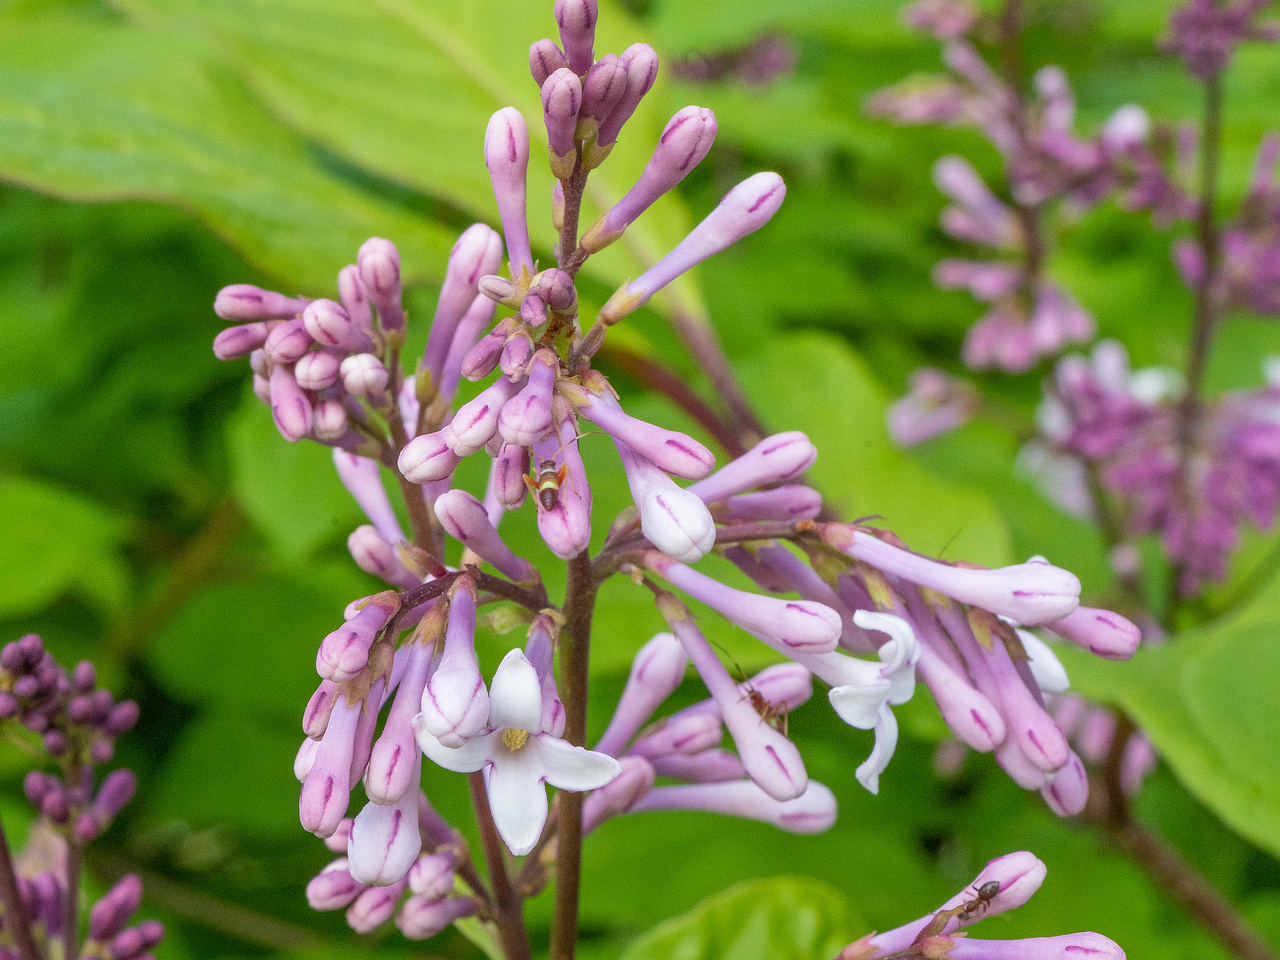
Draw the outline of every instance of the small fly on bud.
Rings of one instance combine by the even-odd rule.
[[[539,460],[537,470],[524,475],[523,480],[530,491],[535,497],[541,509],[549,511],[554,509],[559,502],[559,489],[568,476],[568,468],[566,464],[557,468],[554,459]]]

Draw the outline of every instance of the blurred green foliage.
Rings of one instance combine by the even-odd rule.
[[[144,872],[148,912],[171,924],[164,958],[391,955],[422,951],[391,934],[356,940],[337,916],[311,914],[301,888],[330,856],[298,827],[291,765],[317,641],[373,583],[346,560],[344,537],[359,516],[319,448],[284,444],[247,388],[248,369],[212,359],[212,296],[223,283],[251,281],[313,296],[332,295],[335,274],[370,234],[396,240],[412,287],[410,342],[421,344],[449,244],[472,218],[495,218],[479,147],[490,112],[514,103],[542,137],[524,50],[554,29],[549,0],[9,0],[0,4],[0,178],[0,435],[0,640],[37,629],[64,660],[93,656],[118,693],[139,699],[144,717],[120,755],[141,774],[141,794],[90,862],[90,883],[101,887],[125,869]],[[962,152],[994,179],[996,156],[970,132],[895,129],[862,113],[868,92],[939,64],[938,49],[900,26],[897,0],[656,0],[603,7],[599,48],[618,51],[638,38],[652,41],[665,61],[738,47],[780,30],[797,50],[797,70],[763,87],[662,79],[593,185],[588,218],[630,185],[665,117],[689,101],[715,109],[721,133],[709,160],[606,255],[591,258],[583,299],[599,302],[650,253],[666,249],[742,175],[771,167],[786,175],[789,199],[769,228],[705,265],[677,295],[707,309],[767,426],[810,431],[822,452],[814,479],[848,517],[875,513],[922,551],[995,565],[1040,552],[1079,572],[1090,596],[1104,602],[1111,584],[1100,538],[1046,503],[1013,472],[1016,437],[978,424],[909,456],[892,449],[882,427],[885,405],[922,361],[951,367],[976,304],[929,285],[931,264],[956,248],[940,233],[929,167],[940,153]],[[790,718],[811,773],[838,793],[842,817],[828,835],[796,838],[761,825],[699,815],[640,815],[607,823],[586,845],[582,952],[585,957],[829,957],[842,941],[915,918],[965,884],[989,856],[1029,848],[1050,865],[1043,892],[987,936],[1049,935],[1094,928],[1145,960],[1223,957],[1222,951],[1097,834],[1054,817],[980,756],[949,781],[932,774],[929,755],[943,728],[923,693],[904,712],[904,741],[875,798],[852,780],[871,738],[841,725],[819,699]],[[1280,946],[1279,594],[1253,578],[1273,544],[1259,535],[1243,551],[1232,580],[1192,613],[1205,621],[1248,592],[1248,609],[1127,665],[1070,660],[1080,688],[1131,709],[1169,760],[1139,797],[1138,809]],[[1031,4],[1028,63],[1061,63],[1072,74],[1086,127],[1134,99],[1168,122],[1197,114],[1195,87],[1153,47],[1171,5],[1163,0],[1042,0]],[[1190,303],[1168,260],[1169,232],[1107,205],[1064,229],[1051,269],[1141,363],[1182,364]],[[1280,124],[1280,59],[1273,49],[1245,51],[1229,77],[1224,202],[1240,195],[1258,135]],[[643,591],[616,581],[601,593],[590,726],[601,732],[635,649],[661,625]],[[1260,383],[1259,358],[1280,348],[1276,327],[1243,315],[1226,323],[1210,373],[1215,390]],[[654,304],[617,331],[706,391]],[[600,519],[629,502],[620,468],[609,450],[585,444]],[[530,212],[536,251],[550,255],[549,174],[535,161]],[[458,823],[469,822],[460,778],[427,770],[431,799]],[[690,430],[681,414],[618,377],[632,412]],[[2,753],[4,822],[21,822],[21,757]],[[759,646],[707,616],[702,621],[748,670],[766,661]],[[1034,378],[990,378],[988,386],[1021,415],[1036,403]],[[527,510],[510,523],[514,547],[545,559]],[[475,948],[453,933],[426,945],[434,956],[475,956]],[[547,896],[528,905],[535,941],[545,943]],[[491,670],[510,640],[484,636],[480,656]]]

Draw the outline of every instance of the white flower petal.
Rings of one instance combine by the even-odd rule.
[[[426,729],[421,712],[413,718],[412,722],[418,744],[426,756],[438,765],[453,772],[464,773],[476,772],[489,762],[495,733],[483,734],[464,742],[462,746],[457,748],[445,746]]]
[[[829,693],[829,700],[840,718],[849,725],[861,729],[871,729],[877,724],[881,710],[892,687],[890,681],[881,679],[868,684],[849,684],[832,688]]]
[[[512,728],[535,733],[541,729],[542,711],[541,683],[535,669],[520,649],[512,649],[505,657],[495,673],[490,691],[490,727],[496,730]]]
[[[521,748],[512,751],[499,744],[488,780],[489,801],[497,829],[511,852],[517,856],[526,854],[535,846],[546,820],[548,808],[539,746],[532,737]]]
[[[1017,633],[1029,658],[1029,667],[1033,677],[1042,691],[1056,694],[1066,692],[1070,687],[1069,677],[1059,659],[1050,647],[1039,637],[1029,631],[1018,629]]]
[[[891,710],[885,704],[875,725],[875,743],[872,752],[866,761],[857,768],[855,775],[859,782],[872,794],[877,794],[879,776],[887,767],[895,751],[898,737],[898,724]]]
[[[612,781],[622,771],[619,762],[606,754],[571,745],[563,740],[544,734],[537,736],[544,776],[547,781],[557,788],[574,792],[596,789]]]
[[[853,619],[858,626],[888,634],[891,639],[879,648],[878,654],[884,665],[881,674],[893,684],[887,699],[890,704],[897,705],[907,702],[914,695],[915,667],[920,657],[920,645],[911,626],[905,619],[889,614],[860,610],[855,612]]]

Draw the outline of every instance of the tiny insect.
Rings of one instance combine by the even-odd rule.
[[[984,882],[980,887],[975,885],[975,898],[964,903],[961,912],[957,915],[960,922],[967,922],[975,916],[979,910],[989,907],[991,902],[1000,890],[1000,883],[997,879]]]
[[[751,683],[738,663],[717,643],[720,648],[731,661],[738,675],[740,684],[745,688],[744,698],[748,700],[762,722],[767,724],[786,737],[788,730],[788,715],[785,704],[776,704],[766,699]]]
[[[524,483],[536,498],[541,509],[548,511],[553,510],[559,502],[559,489],[568,476],[568,468],[566,464],[557,468],[554,458],[540,460],[537,469],[523,476]]]

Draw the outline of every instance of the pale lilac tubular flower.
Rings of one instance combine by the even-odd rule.
[[[335,449],[333,454],[335,468],[341,481],[377,530],[388,542],[395,544],[405,539],[382,482],[380,464],[375,460]]]
[[[622,127],[631,116],[656,79],[658,67],[658,58],[652,47],[644,43],[636,43],[627,48],[619,57],[619,66],[625,71],[626,85],[613,110],[600,123],[597,135],[597,144],[602,148],[606,148],[603,153],[615,143]],[[603,159],[603,155],[592,158],[592,166],[597,165]]]
[[[717,131],[715,116],[711,110],[690,105],[676,113],[666,126],[650,159],[636,184],[582,236],[580,244],[588,253],[595,253],[612,243],[647,209],[660,197],[676,187],[710,150]]]
[[[479,281],[482,276],[495,273],[500,268],[502,259],[502,238],[486,224],[473,224],[459,236],[451,251],[422,361],[437,385],[444,375],[446,359],[450,355],[455,336],[463,319],[473,307],[479,292]]]
[[[328,837],[334,832],[345,815],[349,800],[356,725],[365,706],[364,700],[350,704],[341,694],[332,708],[332,713],[302,787],[300,802],[300,818],[302,826],[310,832],[322,837]]]
[[[628,752],[632,755],[642,756],[652,761],[658,757],[674,753],[693,755],[718,746],[723,740],[722,721],[717,711],[682,711],[662,720],[632,744]]]
[[[732,622],[773,645],[787,656],[797,653],[827,653],[835,649],[842,631],[842,624],[838,613],[820,604],[809,601],[791,601],[752,594],[729,587],[661,554],[650,552],[645,555],[645,565],[680,589],[716,610]]]
[[[995,941],[970,938],[957,938],[949,941],[949,945],[938,944],[939,956],[945,956],[949,960],[1125,960],[1126,955],[1119,945],[1103,935],[1091,932],[1084,932],[1053,937]]]
[[[527,170],[530,149],[528,133],[524,118],[515,108],[507,107],[494,114],[487,128],[484,148],[486,165],[489,171],[500,216],[513,278],[518,278],[523,270],[531,276],[535,273],[529,242],[526,212]]]
[[[285,365],[277,364],[272,370],[269,381],[269,401],[274,421],[282,437],[287,441],[295,442],[308,434],[312,427],[313,408],[308,398],[298,385],[290,369]]]
[[[681,642],[672,633],[660,633],[643,645],[634,658],[628,680],[607,729],[596,746],[597,751],[616,756],[622,752],[631,739],[649,720],[658,706],[672,694],[683,680],[689,662]]]
[[[450,490],[436,499],[434,511],[447,534],[460,542],[516,583],[533,584],[540,582],[540,576],[536,568],[527,560],[516,555],[504,542],[490,520],[484,504],[468,492],[461,490]]]
[[[820,494],[812,488],[801,484],[791,484],[764,491],[758,491],[729,497],[725,503],[725,508],[728,518],[737,521],[747,520],[770,521],[797,521],[816,518],[822,510],[822,499]]]
[[[714,783],[741,780],[747,775],[739,756],[731,751],[719,748],[711,748],[693,754],[671,753],[649,758],[649,762],[656,774],[688,783]]]
[[[384,330],[398,330],[404,327],[404,313],[401,301],[402,296],[399,252],[392,241],[374,237],[364,242],[357,254],[357,266],[362,287],[377,310],[380,324]]]
[[[222,288],[215,297],[214,311],[221,319],[250,321],[271,320],[288,320],[300,314],[308,302],[301,298],[293,298],[248,284],[234,284]]]
[[[453,451],[443,435],[438,432],[416,437],[405,446],[398,459],[398,469],[407,480],[414,483],[430,483],[447,479],[461,461],[461,457]]]
[[[708,503],[713,503],[764,485],[792,480],[804,473],[816,461],[817,451],[806,435],[797,430],[766,437],[745,453],[732,461],[713,474],[687,488]]]
[[[423,940],[434,936],[456,921],[476,914],[480,907],[479,901],[470,897],[456,897],[432,900],[413,895],[405,901],[395,918],[396,926],[408,940]]]
[[[370,598],[356,615],[323,639],[317,654],[316,667],[320,676],[340,684],[356,676],[368,666],[370,649],[384,627],[400,608],[399,595],[394,591],[385,591]]]
[[[714,210],[669,253],[638,278],[623,285],[610,299],[600,313],[600,322],[608,327],[645,304],[657,291],[694,266],[760,228],[772,218],[785,198],[786,188],[779,174],[766,172],[756,174],[734,187]]]
[[[801,796],[808,785],[808,776],[798,749],[781,733],[762,721],[751,701],[743,696],[739,688],[694,623],[691,614],[673,595],[663,592],[657,596],[658,607],[686,651],[719,709],[720,715],[733,738],[744,768],[751,780],[775,800],[786,801]]]
[[[530,365],[527,384],[518,393],[504,403],[498,417],[497,430],[506,443],[529,448],[545,436],[552,426],[552,399],[559,366],[559,358],[553,350],[544,348],[536,352]],[[500,379],[498,383],[507,382]]]
[[[302,319],[308,333],[318,344],[346,352],[364,352],[370,350],[373,344],[369,334],[371,327],[352,316],[343,305],[327,299],[320,299],[310,302],[303,312]]]
[[[837,808],[835,797],[827,787],[815,781],[810,781],[804,793],[797,798],[785,801],[776,801],[750,780],[656,787],[631,808],[631,812],[690,810],[711,812],[762,821],[794,834],[814,834],[824,832],[835,822]]]
[[[577,159],[577,147],[575,135],[583,93],[581,80],[573,69],[566,67],[557,70],[540,86],[552,173],[559,179],[564,180],[571,176]]]
[[[549,614],[539,614],[534,618],[527,633],[525,655],[538,675],[542,699],[542,724],[539,731],[557,737],[562,737],[567,719],[565,708],[559,697],[555,679],[554,652],[560,628]]]
[[[439,395],[451,400],[455,396],[462,377],[467,374],[467,358],[471,356],[471,351],[484,339],[481,335],[494,318],[497,305],[487,297],[478,294],[459,321],[439,378]],[[491,367],[480,376],[485,376],[491,371]]]
[[[410,642],[405,656],[405,668],[381,734],[373,745],[364,779],[366,795],[377,804],[394,804],[410,793],[420,778],[420,757],[412,725],[413,718],[421,711],[422,696],[434,665],[434,647],[432,642]]]
[[[421,719],[415,721],[420,747],[431,760],[454,772],[469,773],[487,769],[490,805],[498,831],[513,855],[527,854],[536,843],[544,825],[548,808],[544,782],[568,791],[592,790],[604,786],[620,773],[622,767],[612,756],[578,747],[542,732],[542,694],[537,672],[520,650],[511,650],[494,675],[488,730],[456,748],[447,747],[428,731]]]
[[[473,399],[458,409],[453,418],[438,434],[459,459],[477,453],[497,434],[501,415],[506,405],[518,391],[519,386],[504,378],[500,378]],[[400,457],[401,470],[408,478],[405,461],[418,455],[415,445],[435,435],[425,435],[408,443]],[[424,443],[420,445],[424,453],[435,449],[432,444]]]
[[[421,580],[408,571],[400,560],[393,546],[371,525],[362,525],[350,534],[347,541],[348,550],[358,567],[367,573],[380,578],[393,586],[406,590],[420,585]]]
[[[942,157],[934,164],[933,177],[938,189],[957,204],[942,211],[942,227],[953,236],[977,244],[998,248],[1015,248],[1020,241],[1016,220],[1011,209],[993,194],[969,161],[961,157],[952,155]]]
[[[540,88],[555,71],[566,66],[567,62],[563,53],[555,42],[549,39],[542,39],[531,44],[529,54],[530,70],[536,84]]]
[[[571,411],[566,410],[559,421],[558,429],[533,445],[534,455],[542,462],[549,462],[567,469],[566,482],[560,485],[555,504],[550,510],[537,501],[537,515],[539,531],[544,541],[556,556],[568,560],[578,555],[589,546],[592,531],[590,520],[592,498],[583,463],[578,448],[575,420]]]
[[[506,510],[513,510],[522,506],[528,491],[524,479],[529,467],[529,454],[526,448],[505,445],[493,460],[490,478],[490,487],[497,503]],[[492,514],[490,518],[494,522]]]
[[[561,41],[569,68],[577,75],[585,75],[594,62],[593,48],[598,11],[596,0],[555,0],[554,15],[560,31]]]
[[[1080,814],[1086,806],[1089,789],[1088,777],[1080,757],[1073,752],[1069,752],[1067,763],[1054,773],[1052,780],[1041,789],[1041,795],[1054,813],[1061,817],[1071,817]]]
[[[416,789],[408,790],[393,804],[385,805],[370,801],[355,818],[349,841],[348,866],[353,878],[362,883],[378,886],[387,886],[405,878],[421,849],[421,835],[418,825]],[[414,764],[412,782],[420,779],[421,759],[418,755]]]
[[[350,874],[347,858],[343,857],[331,862],[315,877],[307,884],[306,893],[308,903],[313,910],[322,911],[342,909],[348,906],[362,893],[367,889],[367,885],[356,881]]]
[[[703,480],[715,467],[715,456],[702,444],[683,433],[662,428],[630,416],[624,412],[614,392],[602,376],[591,379],[588,389],[571,394],[576,406],[576,412],[669,474],[691,480]]]
[[[972,419],[978,403],[978,395],[972,386],[935,368],[924,367],[916,369],[911,375],[908,393],[890,407],[886,415],[888,429],[891,437],[899,446],[910,447],[956,429]]]
[[[691,563],[701,559],[714,546],[716,533],[715,523],[705,504],[697,495],[677,486],[665,472],[615,437],[615,443],[622,461],[634,502],[639,510],[642,534],[660,551],[682,562]]]
[[[461,747],[471,738],[481,734],[490,711],[490,699],[480,672],[474,646],[477,591],[471,577],[463,576],[457,579],[449,593],[449,609],[444,648],[439,665],[427,682],[421,701],[422,713],[413,720],[421,744],[424,731],[447,749]]]
[[[655,782],[655,769],[648,760],[637,756],[626,756],[619,760],[621,769],[619,775],[608,784],[591,792],[584,802],[582,818],[583,824],[582,829],[584,837],[608,819],[628,812],[647,794],[653,789]]]

